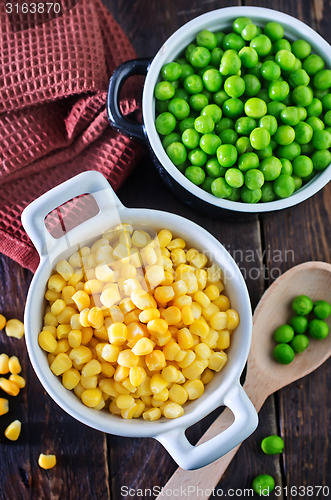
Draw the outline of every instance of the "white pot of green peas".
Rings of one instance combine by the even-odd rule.
[[[163,45],[152,61],[145,59],[128,61],[115,70],[110,82],[107,105],[110,122],[118,129],[133,137],[147,141],[160,174],[169,187],[187,203],[210,214],[227,211],[251,213],[268,212],[296,205],[318,192],[331,178],[331,93],[331,70],[330,45],[318,34],[299,20],[278,11],[255,7],[231,7],[210,12],[194,19],[175,32]],[[118,102],[119,89],[129,75],[147,73],[143,93],[143,125],[130,122],[121,115]]]

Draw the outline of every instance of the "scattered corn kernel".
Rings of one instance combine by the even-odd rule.
[[[5,326],[5,331],[7,336],[12,337],[19,339],[23,338],[24,332],[24,326],[22,322],[20,320],[16,319],[11,319],[9,320],[8,320]]]
[[[6,319],[4,315],[0,314],[0,330],[4,329],[6,324]]]
[[[9,409],[9,404],[8,400],[4,398],[0,398],[0,416],[5,414],[8,413]]]
[[[11,356],[9,359],[8,363],[9,367],[9,370],[11,374],[18,374],[20,373],[22,369],[18,358],[15,356]]]
[[[3,353],[1,354],[0,355],[0,374],[3,375],[8,373],[9,371],[9,357],[7,354]]]
[[[4,378],[0,378],[0,389],[1,389],[9,395],[12,396],[17,396],[20,390],[18,386],[13,382],[9,380]]]
[[[56,456],[51,454],[46,455],[44,454],[40,454],[38,460],[38,465],[42,468],[47,470],[53,468],[56,464]]]
[[[21,432],[21,422],[18,420],[16,420],[11,423],[8,426],[5,430],[4,435],[5,433],[6,438],[12,441],[16,441],[18,438]]]

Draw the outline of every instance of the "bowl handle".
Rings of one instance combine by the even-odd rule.
[[[255,408],[240,384],[238,384],[224,397],[224,404],[230,408],[234,415],[235,419],[233,423],[226,429],[222,432],[209,440],[197,446],[191,445],[185,434],[186,428],[180,428],[158,434],[155,438],[163,445],[180,467],[187,470],[194,470],[203,467],[220,458],[247,438],[255,429],[258,423],[258,417]]]
[[[105,231],[105,229],[120,223],[119,211],[124,208],[106,179],[102,174],[96,171],[88,171],[75,176],[50,190],[35,200],[25,208],[21,217],[23,226],[33,243],[41,257],[48,254],[50,258],[60,254],[64,250],[79,243],[84,237],[85,229],[89,228],[88,234],[90,238],[98,235]],[[83,222],[69,231],[64,233],[60,238],[53,238],[44,224],[45,218],[50,212],[73,198],[83,194],[91,194],[96,201],[100,211],[93,217]]]
[[[123,132],[131,138],[136,138],[142,141],[145,141],[145,137],[143,125],[138,123],[134,123],[126,119],[121,112],[119,102],[119,94],[124,83],[131,75],[146,75],[152,60],[148,57],[143,59],[136,59],[125,62],[116,68],[110,79],[107,98],[107,109],[108,117],[110,122],[116,130]]]

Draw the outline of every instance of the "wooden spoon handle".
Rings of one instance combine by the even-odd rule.
[[[210,496],[204,492],[215,487],[218,483],[226,469],[240,447],[239,445],[216,461],[207,466],[197,470],[189,471],[179,468],[175,472],[171,477],[156,500],[166,498],[171,498],[171,492],[178,488],[184,488],[188,489],[190,500],[207,500]],[[254,369],[247,373],[246,381],[243,387],[258,412],[269,394],[261,391],[261,384]],[[198,445],[210,439],[217,434],[222,432],[233,423],[233,414],[227,407],[203,435],[196,445]],[[166,495],[166,490],[170,491]]]

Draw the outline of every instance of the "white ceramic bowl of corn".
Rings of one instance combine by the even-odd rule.
[[[221,244],[205,230],[194,223],[175,214],[147,209],[130,209],[123,206],[102,174],[95,172],[85,172],[54,188],[36,200],[25,209],[22,215],[23,225],[40,255],[40,264],[31,283],[27,299],[24,319],[28,352],[34,369],[45,389],[60,407],[73,417],[91,427],[107,433],[129,437],[153,437],[163,444],[174,459],[183,469],[194,469],[205,466],[226,453],[248,437],[257,426],[257,413],[240,384],[239,379],[247,359],[251,342],[252,320],[250,301],[245,282],[235,262]],[[209,257],[207,266],[214,264],[221,269],[226,294],[231,302],[231,307],[239,313],[240,321],[231,338],[231,345],[226,351],[228,358],[225,365],[204,388],[204,393],[197,399],[186,402],[179,418],[172,418],[171,411],[178,409],[178,405],[170,406],[168,418],[162,417],[154,421],[137,418],[126,419],[105,409],[98,410],[84,405],[74,392],[65,388],[59,376],[55,376],[50,369],[49,363],[54,359],[54,355],[49,358],[38,344],[38,337],[43,328],[46,305],[45,293],[49,279],[58,263],[69,258],[84,246],[90,246],[105,233],[110,231],[123,222],[138,228],[144,228],[151,234],[156,234],[162,229],[167,229],[175,236],[184,239],[188,248],[194,247]],[[99,213],[71,230],[58,239],[53,238],[46,229],[44,221],[47,214],[69,200],[84,193],[90,193],[98,204]],[[235,420],[230,427],[210,440],[198,446],[191,446],[185,435],[186,429],[222,405],[227,406],[232,410]]]

